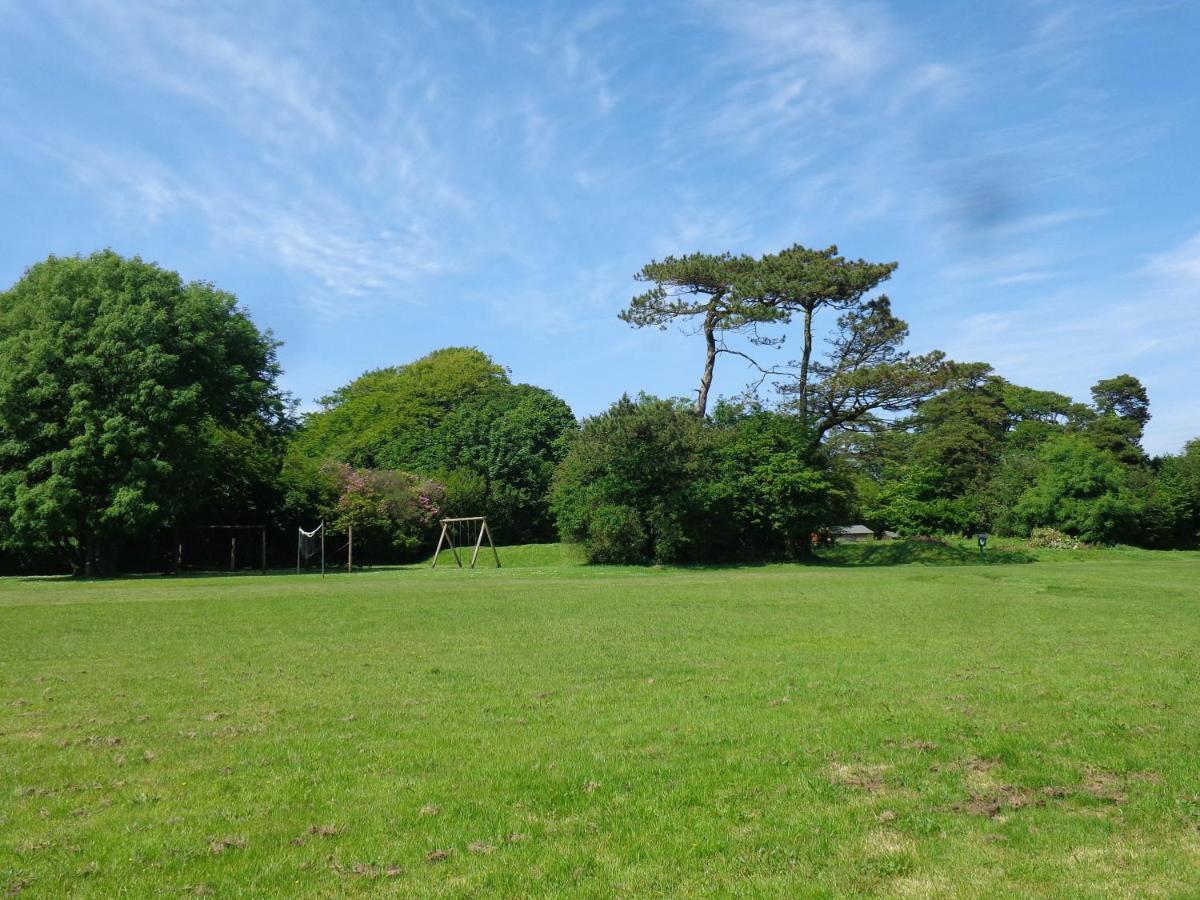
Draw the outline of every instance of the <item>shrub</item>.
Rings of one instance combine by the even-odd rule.
[[[1078,540],[1052,527],[1040,526],[1033,528],[1030,537],[1030,544],[1034,547],[1046,549],[1063,549],[1072,550],[1079,549],[1081,544]]]
[[[641,395],[636,401],[624,396],[607,411],[584,421],[556,474],[551,503],[563,540],[580,544],[590,562],[681,562],[707,558],[710,532],[717,517],[708,515],[705,476],[715,468],[710,439],[704,425],[684,403]]]
[[[718,502],[712,505],[728,510],[731,518],[718,536],[722,546],[713,549],[716,556],[794,556],[807,554],[810,536],[846,519],[852,489],[847,478],[841,476],[814,445],[812,434],[798,417],[756,410],[736,417],[728,417],[718,448],[719,466],[713,475],[710,492]]]
[[[637,511],[630,507],[616,504],[605,504],[596,508],[591,516],[585,545],[590,562],[606,564],[628,564],[644,562],[646,557],[646,533]]]
[[[331,526],[339,532],[353,526],[356,545],[374,561],[410,558],[428,544],[436,527],[445,491],[440,484],[403,471],[356,469],[344,464],[330,463],[326,468],[338,489],[338,497],[329,513]]]
[[[634,401],[625,396],[606,412],[584,422],[556,477],[552,504],[563,540],[581,544],[591,562],[696,562],[801,555],[807,551],[810,534],[845,518],[850,487],[816,448],[812,435],[795,416],[721,405],[713,421],[698,418],[688,404],[643,396]]]

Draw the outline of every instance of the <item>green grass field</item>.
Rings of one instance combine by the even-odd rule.
[[[1001,547],[981,566],[971,548],[895,546],[839,547],[817,565],[687,569],[590,568],[562,547],[502,549],[502,571],[409,568],[326,577],[292,575],[89,581],[0,579],[0,891],[27,896],[205,894],[220,896],[454,895],[675,896],[1193,896],[1200,895],[1200,554],[1111,551],[1036,553]]]

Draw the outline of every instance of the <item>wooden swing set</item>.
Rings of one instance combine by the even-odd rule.
[[[471,517],[445,518],[441,520],[442,529],[432,563],[432,568],[436,568],[443,543],[452,551],[456,563],[459,568],[464,567],[457,550],[460,545],[465,550],[468,545],[473,542],[473,550],[470,560],[470,569],[475,567],[485,535],[492,550],[497,568],[502,567],[485,517]],[[457,545],[455,541],[456,535],[459,539]],[[467,539],[463,542],[464,535]]]

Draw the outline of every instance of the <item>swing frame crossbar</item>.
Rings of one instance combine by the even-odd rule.
[[[485,535],[493,553],[497,569],[501,567],[499,556],[488,527],[486,517],[454,517],[441,519],[442,528],[438,543],[434,553],[431,568],[436,568],[440,554],[444,544],[451,550],[458,568],[463,568],[463,564],[453,537],[454,530],[451,526],[467,523],[478,523],[478,533],[473,548],[469,564],[470,569],[475,568]],[[465,551],[467,545],[462,545]]]

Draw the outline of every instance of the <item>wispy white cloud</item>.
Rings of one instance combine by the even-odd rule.
[[[309,190],[302,195],[280,196],[276,185],[232,185],[217,176],[192,174],[185,178],[150,156],[114,153],[70,142],[61,136],[36,148],[43,156],[56,157],[72,176],[104,200],[118,215],[154,226],[173,216],[198,218],[205,223],[217,246],[225,252],[268,259],[284,269],[312,279],[314,285],[306,296],[319,311],[344,315],[350,312],[345,300],[367,298],[442,270],[432,241],[416,222],[397,227],[365,222],[358,211],[335,193]],[[388,300],[403,300],[393,293]]]
[[[845,99],[869,90],[875,79],[895,64],[904,35],[894,26],[887,9],[876,3],[836,3],[817,0],[795,3],[759,2],[701,2],[701,7],[732,37],[723,52],[713,55],[714,74],[723,87],[709,125],[714,135],[750,150],[812,118],[825,119],[842,110]]]
[[[702,250],[760,253],[798,242],[903,264],[889,288],[918,345],[993,360],[1034,385],[1071,391],[1118,367],[1149,373],[1156,398],[1172,396],[1166,363],[1193,329],[1200,237],[1154,246],[1168,223],[1137,229],[1123,221],[1153,201],[1138,194],[1143,158],[1187,130],[1186,96],[1165,77],[1131,104],[1106,64],[1162,7],[1119,0],[1036,0],[994,8],[943,7],[925,16],[894,0],[666,0],[664,4],[490,5],[464,0],[324,5],[307,1],[193,5],[155,0],[81,0],[48,6],[0,0],[8,36],[0,32],[0,165],[40,179],[88,220],[76,233],[83,244],[167,248],[182,234],[199,272],[232,264],[339,323],[369,316],[398,332],[444,302],[474,299],[496,331],[580,359],[627,352],[628,383],[667,393],[690,390],[692,378],[645,354],[646,337],[627,333],[614,317],[635,289],[631,274],[651,257]],[[687,339],[673,334],[682,367],[694,360]],[[29,59],[37,59],[45,75],[25,79]]]
[[[154,227],[173,217],[203,224],[214,247],[244,259],[254,258],[295,276],[313,307],[343,315],[411,297],[413,280],[445,271],[463,245],[457,234],[476,212],[468,191],[452,176],[431,127],[440,125],[435,115],[423,115],[437,100],[429,94],[437,79],[419,69],[400,69],[405,60],[392,41],[363,50],[384,80],[379,105],[343,95],[339,79],[325,69],[321,24],[311,11],[297,10],[295,18],[304,21],[282,41],[268,30],[273,16],[227,18],[219,7],[205,12],[163,5],[89,0],[76,9],[60,9],[57,23],[99,82],[170,97],[176,128],[198,109],[205,115],[160,147],[125,139],[119,128],[100,134],[40,119],[8,124],[0,138],[21,153],[53,161],[121,219]],[[200,143],[194,153],[180,146],[188,131]]]
[[[612,78],[604,65],[609,42],[620,38],[605,40],[604,30],[607,25],[620,25],[621,11],[614,5],[596,5],[582,12],[568,15],[565,19],[553,14],[546,16],[523,42],[524,48],[533,55],[550,61],[553,74],[557,80],[588,97],[599,115],[608,116],[620,99],[612,86]]]
[[[60,26],[99,67],[124,73],[146,88],[172,93],[198,102],[255,136],[300,141],[338,138],[337,103],[328,83],[313,68],[314,57],[280,51],[244,35],[245,16],[221,16],[219,8],[210,7],[206,19],[193,10],[147,3],[86,0],[81,7],[91,15],[79,16],[79,8],[58,7]]]
[[[1152,255],[1149,259],[1146,268],[1151,275],[1174,283],[1182,290],[1190,293],[1200,301],[1200,232],[1167,252]]]
[[[1100,378],[1131,371],[1143,380],[1150,393],[1154,415],[1145,441],[1151,453],[1175,451],[1183,441],[1200,433],[1200,406],[1191,387],[1200,376],[1200,362],[1194,353],[1200,330],[1200,234],[1163,253],[1154,255],[1144,262],[1131,261],[1122,276],[1104,281],[1094,280],[1044,290],[1035,300],[1017,304],[1006,310],[978,312],[962,316],[947,334],[943,345],[956,358],[990,361],[1002,375],[1033,386],[1053,385],[1083,399],[1089,386]]]

